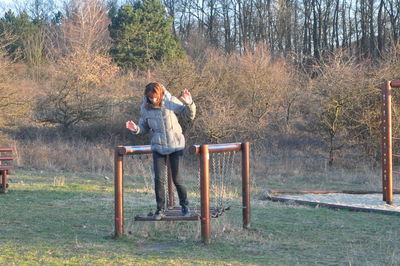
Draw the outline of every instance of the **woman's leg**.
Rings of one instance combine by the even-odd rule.
[[[169,157],[172,175],[172,178],[176,188],[181,206],[187,206],[189,203],[187,199],[187,191],[185,186],[183,183],[183,179],[181,173],[181,161],[183,154],[183,150],[182,150],[170,154]]]
[[[157,206],[157,210],[164,210],[165,206],[165,199],[164,182],[164,178],[163,174],[165,173],[166,169],[166,156],[154,151],[153,154],[153,163],[154,175],[155,191]]]

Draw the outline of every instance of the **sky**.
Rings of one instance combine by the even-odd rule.
[[[11,5],[13,1],[11,0],[0,0],[0,5]]]
[[[15,9],[16,5],[16,3],[20,3],[17,6],[23,7],[24,5],[23,3],[31,2],[34,0],[0,0],[0,16],[1,16],[3,12],[8,10],[9,9]],[[53,0],[58,6],[62,6],[63,0]],[[118,3],[124,2],[126,2],[121,0],[117,2],[120,2]]]
[[[34,1],[32,0],[0,0],[0,16],[2,16],[4,12],[9,10],[10,9],[15,11],[16,10],[20,10],[25,8],[27,4],[27,3],[31,3]],[[56,3],[60,3],[63,1],[61,0],[52,0]]]
[[[5,11],[9,9],[13,9],[15,6],[14,2],[16,1],[13,0],[0,0],[0,11]]]

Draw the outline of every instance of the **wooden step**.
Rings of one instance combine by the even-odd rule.
[[[182,216],[181,207],[172,207],[174,208],[170,208],[165,211],[165,216],[160,220],[158,220],[154,219],[153,213],[150,213],[146,216],[136,215],[134,219],[136,221],[197,221],[201,219],[200,215],[201,211],[200,209],[190,209],[190,216],[184,217],[186,216]],[[217,208],[211,207],[210,210],[210,214],[211,218],[216,218],[222,215],[225,210],[229,210],[230,208],[231,207]]]

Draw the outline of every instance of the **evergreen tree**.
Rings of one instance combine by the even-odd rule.
[[[24,41],[31,36],[38,33],[38,28],[31,20],[28,14],[24,11],[16,15],[10,10],[5,13],[4,17],[0,18],[0,34],[11,34],[15,40],[9,45],[7,45],[7,51],[8,55],[15,59],[18,58],[24,58]]]
[[[116,15],[112,18],[112,22],[109,28],[111,37],[114,41],[110,53],[116,63],[120,66],[126,68],[132,68],[147,69],[156,63],[162,60],[170,61],[183,55],[183,51],[172,31],[172,18],[168,17],[165,8],[159,0],[145,0],[137,2],[135,5],[125,5],[121,6]]]

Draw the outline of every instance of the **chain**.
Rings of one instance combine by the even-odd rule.
[[[164,176],[164,192],[165,198],[164,209],[167,210],[168,208],[169,197],[168,184],[168,159],[169,161],[168,155],[165,159]]]
[[[197,192],[198,194],[200,192],[201,194],[200,189],[200,185],[201,171],[199,166],[197,173]],[[199,207],[200,205],[200,199],[198,200],[197,203],[198,205],[195,207]],[[202,198],[200,196],[199,196],[199,198]],[[198,208],[199,210],[200,212],[200,208]],[[196,213],[199,214],[201,213]]]
[[[222,209],[223,208],[224,192],[224,180],[226,173],[226,165],[225,161],[227,152],[223,152],[221,156],[219,157],[222,157],[222,163],[220,166],[220,170],[221,172],[219,182],[220,185],[218,199],[219,200],[218,207]]]
[[[229,172],[227,173],[227,177],[226,184],[231,185],[229,186],[233,187],[233,181],[234,171],[234,167],[235,155],[239,154],[235,151],[233,151],[230,155],[230,162],[227,163],[230,164]]]
[[[213,173],[211,177],[211,191],[210,195],[215,195],[217,192],[216,184],[215,184],[217,177],[218,173],[217,172],[215,159],[216,155],[214,152],[214,154],[210,154],[212,159],[212,171]],[[214,202],[213,205],[210,201],[210,205],[216,206],[217,202],[216,201],[216,197],[213,197],[209,200]]]
[[[233,187],[233,181],[235,161],[236,151],[231,152],[213,153],[210,154],[211,165],[212,169],[210,169],[210,206],[215,208],[216,212],[213,216],[217,216],[221,215],[225,208],[224,204],[228,204],[229,195],[230,187]],[[198,187],[200,191],[201,170],[198,168],[197,178],[198,182]]]
[[[136,157],[137,165],[136,169],[138,172],[138,177],[142,176],[144,181],[146,191],[149,191],[154,187],[153,182],[154,182],[152,178],[151,179],[152,173],[152,167],[148,165],[145,168],[145,164],[142,162],[147,159],[148,159],[148,155],[137,155]],[[134,157],[136,156],[131,156]],[[147,172],[146,170],[147,168]]]

